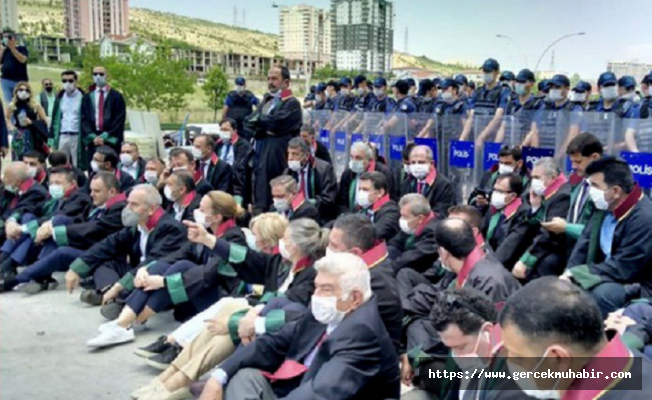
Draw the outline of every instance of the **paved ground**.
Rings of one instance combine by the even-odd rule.
[[[99,313],[99,308],[88,307],[79,301],[79,289],[71,296],[61,286],[56,291],[42,293],[35,296],[27,296],[21,293],[5,293],[0,295],[0,400],[127,400],[131,391],[152,379],[157,373],[131,352],[137,347],[149,344],[164,332],[168,332],[176,326],[170,312],[149,320],[147,330],[137,333],[137,341],[122,346],[102,351],[92,352],[86,347],[86,341],[96,335],[98,326],[106,321]],[[64,282],[61,274],[58,281]]]

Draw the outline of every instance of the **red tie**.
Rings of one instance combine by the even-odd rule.
[[[101,133],[102,132],[104,131],[104,111],[105,97],[105,93],[103,89],[100,89],[98,116],[98,129]]]
[[[423,184],[422,182],[418,182],[418,186],[417,191],[418,194],[422,194],[423,188]]]

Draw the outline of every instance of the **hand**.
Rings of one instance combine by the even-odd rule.
[[[249,313],[239,321],[238,331],[238,335],[243,342],[251,337],[255,336],[255,322],[257,317],[255,314],[251,317]]]
[[[19,239],[22,234],[22,230],[20,225],[16,222],[12,220],[13,221],[8,221],[5,227],[6,234],[7,238],[12,239]]]
[[[228,326],[228,318],[223,318],[217,317],[213,319],[205,320],[206,324],[207,324],[206,329],[214,335],[225,335],[229,333]]]
[[[24,124],[25,126],[29,126],[32,125],[32,120],[27,117],[25,117],[24,120]]]
[[[100,137],[96,137],[93,141],[93,144],[96,146],[100,146],[104,145],[104,140],[101,138]]]
[[[223,389],[221,383],[214,378],[210,378],[206,383],[203,390],[201,395],[198,400],[223,400]]]
[[[42,225],[38,228],[36,236],[35,241],[36,244],[40,244],[44,241],[52,237],[52,225],[50,220]]]
[[[479,195],[477,196],[476,197],[476,205],[481,207],[485,207],[489,205],[489,203],[485,196]]]
[[[16,48],[16,40],[17,39],[13,38],[7,41],[7,47],[12,50]]]
[[[551,232],[556,234],[560,234],[565,233],[567,225],[567,223],[565,219],[559,217],[555,217],[551,220],[553,221],[545,222],[541,222],[541,225],[546,229]]]
[[[102,301],[102,305],[108,304],[110,302],[117,298],[120,293],[121,289],[122,291],[122,286],[118,284],[116,284],[108,291],[104,294]]]
[[[518,261],[514,267],[512,271],[512,273],[516,278],[521,279],[526,279],[527,267],[523,262],[519,261]]]
[[[68,270],[65,277],[66,281],[66,287],[70,294],[72,294],[74,289],[79,286],[80,278],[78,274],[74,271],[72,270]]]
[[[530,201],[532,208],[537,209],[541,206],[542,202],[542,197],[534,193],[535,192],[531,190],[529,195]]]
[[[158,290],[164,287],[165,287],[165,279],[163,276],[155,275],[151,275],[146,278],[144,286],[144,291],[149,291]]]
[[[414,377],[414,372],[412,367],[406,354],[401,356],[401,381],[404,385],[408,386],[412,386],[412,381]]]
[[[141,267],[137,272],[134,281],[134,285],[139,288],[140,288],[144,287],[149,276],[148,269],[144,267]]]
[[[183,221],[183,224],[187,227],[188,231],[188,239],[192,242],[202,244],[210,248],[214,248],[216,240],[215,236],[211,235],[207,231],[203,226],[191,221]]]

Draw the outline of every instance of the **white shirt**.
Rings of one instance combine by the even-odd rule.
[[[66,93],[62,96],[60,104],[61,112],[61,123],[60,132],[80,132],[80,106],[82,99],[82,93],[77,89],[71,96]]]
[[[120,168],[125,172],[129,173],[135,180],[137,180],[138,170],[138,162],[134,161],[131,165],[132,166],[126,166],[125,164],[121,164]]]
[[[150,232],[149,232],[144,229],[139,225],[138,224],[138,229],[140,233],[139,245],[141,253],[141,255],[140,262],[144,262],[146,258],[146,247]]]
[[[99,131],[100,126],[99,125],[99,108],[100,92],[104,90],[104,101],[106,105],[106,103],[108,96],[109,87],[105,86],[104,88],[99,88],[99,87],[94,91],[95,113],[96,127]]]
[[[175,220],[181,222],[182,218],[185,208],[181,206],[177,203],[176,202],[173,204],[173,208],[175,215]]]

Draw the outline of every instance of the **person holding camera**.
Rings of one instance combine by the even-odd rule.
[[[16,85],[20,82],[29,82],[27,70],[27,63],[29,54],[26,47],[17,43],[15,32],[8,28],[4,28],[2,35],[2,45],[0,49],[1,78],[0,81],[5,103],[9,104],[12,99]]]

